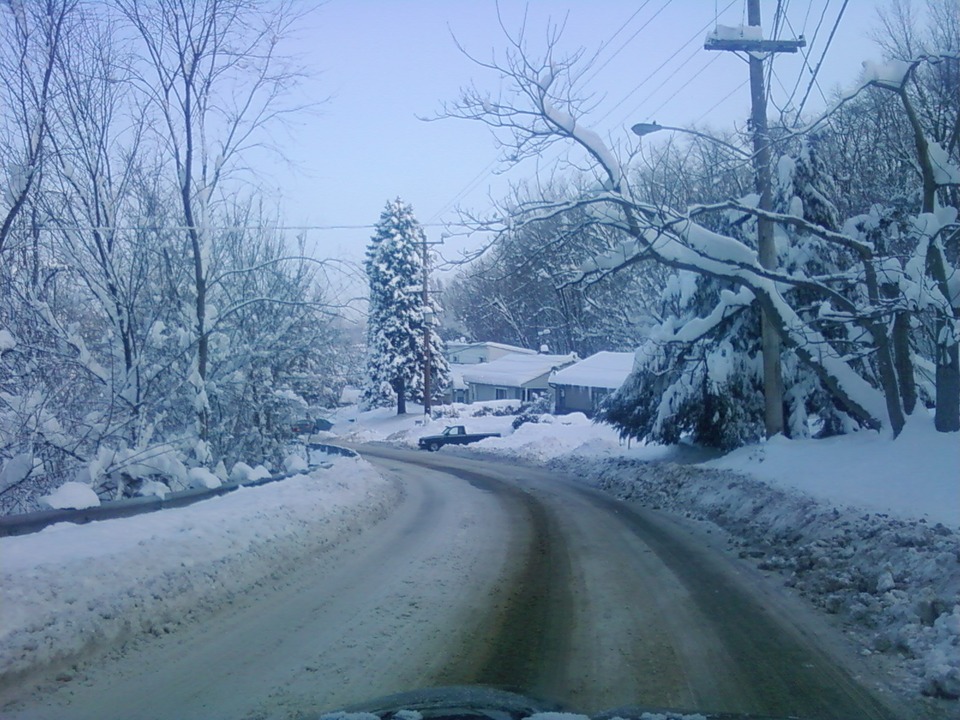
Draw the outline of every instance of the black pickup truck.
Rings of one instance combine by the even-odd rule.
[[[450,444],[467,444],[491,437],[500,437],[500,433],[477,433],[467,434],[463,425],[446,427],[442,433],[438,435],[425,436],[419,439],[418,443],[420,449],[424,449],[432,451],[438,451],[443,445]]]

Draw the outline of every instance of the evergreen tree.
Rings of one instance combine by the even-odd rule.
[[[688,433],[699,444],[727,449],[758,441],[765,434],[759,310],[755,303],[738,301],[733,285],[687,271],[678,271],[668,279],[657,314],[664,319],[640,345],[633,374],[618,391],[608,398],[597,418],[613,425],[626,437],[645,438],[656,442],[675,443]],[[821,164],[814,143],[804,143],[795,156],[780,157],[775,185],[775,209],[834,231],[838,227],[837,212],[830,198],[835,194],[834,183]],[[839,410],[814,374],[802,363],[792,349],[784,348],[781,354],[788,436],[806,436],[810,417],[821,434],[833,434],[850,429],[855,425]],[[851,257],[810,234],[780,225],[777,230],[778,266],[798,276],[838,275],[849,268]],[[717,231],[756,248],[756,221],[740,213],[730,212],[718,221]],[[815,324],[820,303],[801,287],[784,290],[805,320]],[[829,327],[823,332],[839,343],[844,339]]]
[[[370,290],[368,324],[367,361],[367,376],[362,395],[362,403],[368,407],[384,407],[396,402],[398,414],[406,413],[406,399],[423,401],[424,351],[424,316],[427,309],[439,316],[439,306],[431,299],[428,309],[423,306],[423,251],[425,236],[410,207],[398,198],[387,203],[367,250],[365,265]],[[449,370],[443,352],[442,340],[431,331],[430,355],[432,375],[431,396],[438,397],[449,384]]]

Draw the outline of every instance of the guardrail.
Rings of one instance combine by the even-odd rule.
[[[224,495],[243,487],[256,487],[288,478],[300,473],[286,473],[251,481],[225,483],[215,488],[190,489],[168,494],[165,498],[154,496],[137,497],[108,502],[96,507],[84,509],[57,509],[0,517],[0,537],[24,535],[36,532],[56,523],[66,522],[83,524],[99,520],[122,518],[165,509],[185,507],[204,500]],[[311,443],[307,448],[331,455],[339,455],[347,457],[358,457],[357,453],[348,449],[325,444]]]

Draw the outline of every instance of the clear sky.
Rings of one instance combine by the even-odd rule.
[[[317,114],[299,120],[278,142],[299,165],[299,171],[279,170],[262,178],[265,185],[279,192],[287,225],[365,225],[375,223],[387,199],[399,196],[411,204],[433,241],[444,231],[438,224],[455,219],[455,205],[481,211],[490,207],[489,196],[504,197],[508,182],[532,176],[532,166],[497,175],[497,149],[486,127],[460,119],[426,122],[417,118],[438,114],[442,102],[455,100],[461,87],[473,83],[496,92],[499,79],[474,64],[455,47],[454,34],[467,50],[484,59],[506,46],[493,0],[330,0],[307,18],[293,47],[314,77],[301,88],[304,102],[330,97]],[[589,88],[600,101],[586,122],[603,137],[622,142],[630,138],[628,129],[634,122],[655,120],[663,124],[730,129],[743,126],[749,113],[748,65],[732,53],[704,51],[703,38],[714,25],[746,25],[745,0],[504,0],[499,3],[506,28],[518,29],[526,7],[528,32],[536,48],[549,21],[567,21],[560,47],[572,53],[582,47],[590,54],[599,51]],[[817,78],[823,92],[855,82],[863,60],[880,56],[867,35],[876,24],[876,3],[853,0],[846,9]],[[784,1],[789,11],[780,38],[806,37],[809,66],[817,66],[843,0]],[[310,230],[307,235],[319,258],[334,256],[360,262],[372,230]],[[804,95],[810,76],[802,55],[777,55],[771,91],[772,103],[783,104],[799,81],[793,104]],[[761,0],[766,37],[778,2]],[[457,257],[464,243],[451,240],[441,250],[446,257]],[[825,103],[815,86],[805,109],[815,111]],[[556,159],[548,157],[542,161],[547,169]]]

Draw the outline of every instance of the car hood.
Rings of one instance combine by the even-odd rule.
[[[624,720],[789,720],[785,718],[734,713],[664,709],[640,706],[624,706],[587,716],[550,701],[536,699],[503,690],[478,686],[456,686],[417,690],[388,696],[317,716],[321,720],[530,720],[613,720],[617,718]]]

